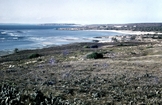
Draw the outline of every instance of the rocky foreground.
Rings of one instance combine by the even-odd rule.
[[[157,39],[159,40],[155,42],[124,42],[102,43],[79,43],[42,49],[21,51],[17,51],[13,54],[0,57],[0,103],[2,105],[125,105],[137,105],[162,104],[162,71],[161,67],[162,63],[162,48],[161,39]],[[95,59],[88,59],[87,55],[93,52],[103,53],[103,58]]]

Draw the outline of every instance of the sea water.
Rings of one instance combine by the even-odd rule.
[[[80,42],[91,42],[96,39],[94,38],[96,37],[106,36],[115,35],[119,35],[119,33],[104,31],[84,31],[80,30],[78,31],[62,30],[58,30],[58,28],[64,28],[73,27],[77,27],[73,25],[31,25],[13,24],[1,24],[0,27],[0,51],[10,51],[15,49],[16,48],[21,49],[19,50],[29,49],[33,49],[46,47],[50,46],[67,44],[71,43]]]

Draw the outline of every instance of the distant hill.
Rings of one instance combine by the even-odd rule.
[[[76,25],[78,24],[70,23],[46,23],[42,24],[38,24],[41,25],[51,26],[54,25]]]

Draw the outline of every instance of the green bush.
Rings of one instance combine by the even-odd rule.
[[[98,45],[93,45],[89,46],[85,45],[85,46],[82,47],[85,48],[98,48]]]
[[[101,53],[94,52],[88,55],[87,56],[88,59],[96,59],[103,58],[103,54]]]
[[[90,47],[86,45],[84,46],[82,47],[84,48],[90,48]]]
[[[34,53],[29,56],[30,59],[40,57],[40,54],[36,53]]]
[[[98,48],[98,45],[93,45],[91,46],[89,47],[91,48]]]
[[[14,53],[18,53],[20,51],[18,50],[20,49],[16,48],[14,49]]]

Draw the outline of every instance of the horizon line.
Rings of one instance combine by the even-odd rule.
[[[151,24],[162,23],[162,22],[135,22],[121,23],[96,23],[84,24],[74,23],[70,23],[66,22],[68,23],[64,22],[59,22],[61,23],[57,22],[49,22],[35,23],[25,23],[21,22],[23,23],[13,22],[9,22],[11,23],[0,23],[1,24],[41,24],[39,25],[43,24],[41,25],[46,24],[50,24],[48,25],[53,24],[65,24],[78,25],[109,25],[107,24],[114,25],[112,24],[116,25],[115,24],[117,25],[122,24],[120,25],[125,24]]]

